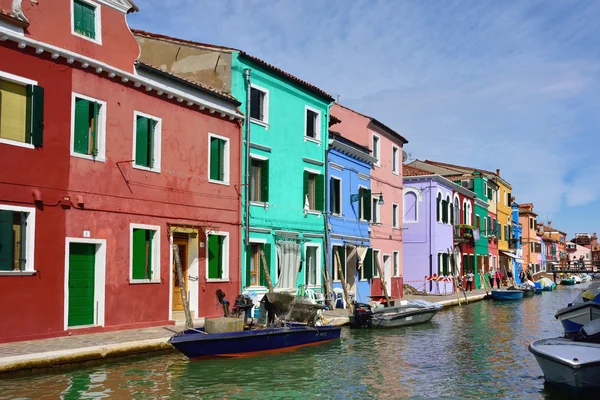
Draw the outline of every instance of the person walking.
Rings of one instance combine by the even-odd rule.
[[[495,275],[496,283],[499,290],[501,288],[501,284],[502,274],[500,270],[498,269]]]
[[[466,276],[466,291],[471,291],[472,293],[473,287],[473,281],[474,275],[472,271],[469,271]]]
[[[515,283],[513,277],[513,275],[511,270],[510,267],[507,271],[507,279],[508,283],[513,285],[514,287]]]

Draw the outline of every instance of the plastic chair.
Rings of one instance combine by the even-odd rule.
[[[346,308],[346,302],[344,298],[344,293],[343,289],[339,288],[335,288],[333,289],[335,296],[335,308],[338,308],[338,305],[341,301],[341,308]]]
[[[324,305],[325,303],[325,298],[323,294],[312,289],[306,289],[305,294],[306,292],[306,298],[308,298],[311,302],[315,304]]]

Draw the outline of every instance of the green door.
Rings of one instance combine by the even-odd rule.
[[[92,325],[95,323],[94,316],[94,310],[95,260],[96,244],[75,243],[71,243],[69,253],[69,296],[68,319],[68,326],[79,326]]]

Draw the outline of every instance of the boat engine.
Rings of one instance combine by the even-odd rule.
[[[216,294],[218,300],[221,305],[222,305],[225,318],[230,316],[229,305],[229,301],[225,299],[226,295],[221,289],[217,289]]]
[[[232,310],[234,316],[238,317],[243,314],[244,316],[244,324],[246,324],[248,319],[250,316],[250,312],[254,305],[252,299],[248,296],[242,294],[237,297],[234,303]]]
[[[354,308],[354,314],[350,316],[350,328],[370,328],[372,325],[372,320],[373,312],[370,305],[365,303],[355,303]]]

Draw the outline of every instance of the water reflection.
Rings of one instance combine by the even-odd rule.
[[[284,398],[386,399],[455,398],[561,399],[570,397],[544,384],[543,378],[535,360],[527,351],[526,346],[534,339],[561,335],[561,327],[554,317],[554,312],[572,299],[579,288],[567,288],[511,303],[481,302],[439,312],[432,322],[419,326],[389,330],[342,331],[342,340],[289,353],[238,359],[221,359],[193,362],[176,353],[143,358],[126,359],[98,366],[76,368],[47,375],[7,378],[0,380],[0,399],[103,399],[229,398],[234,399]]]

